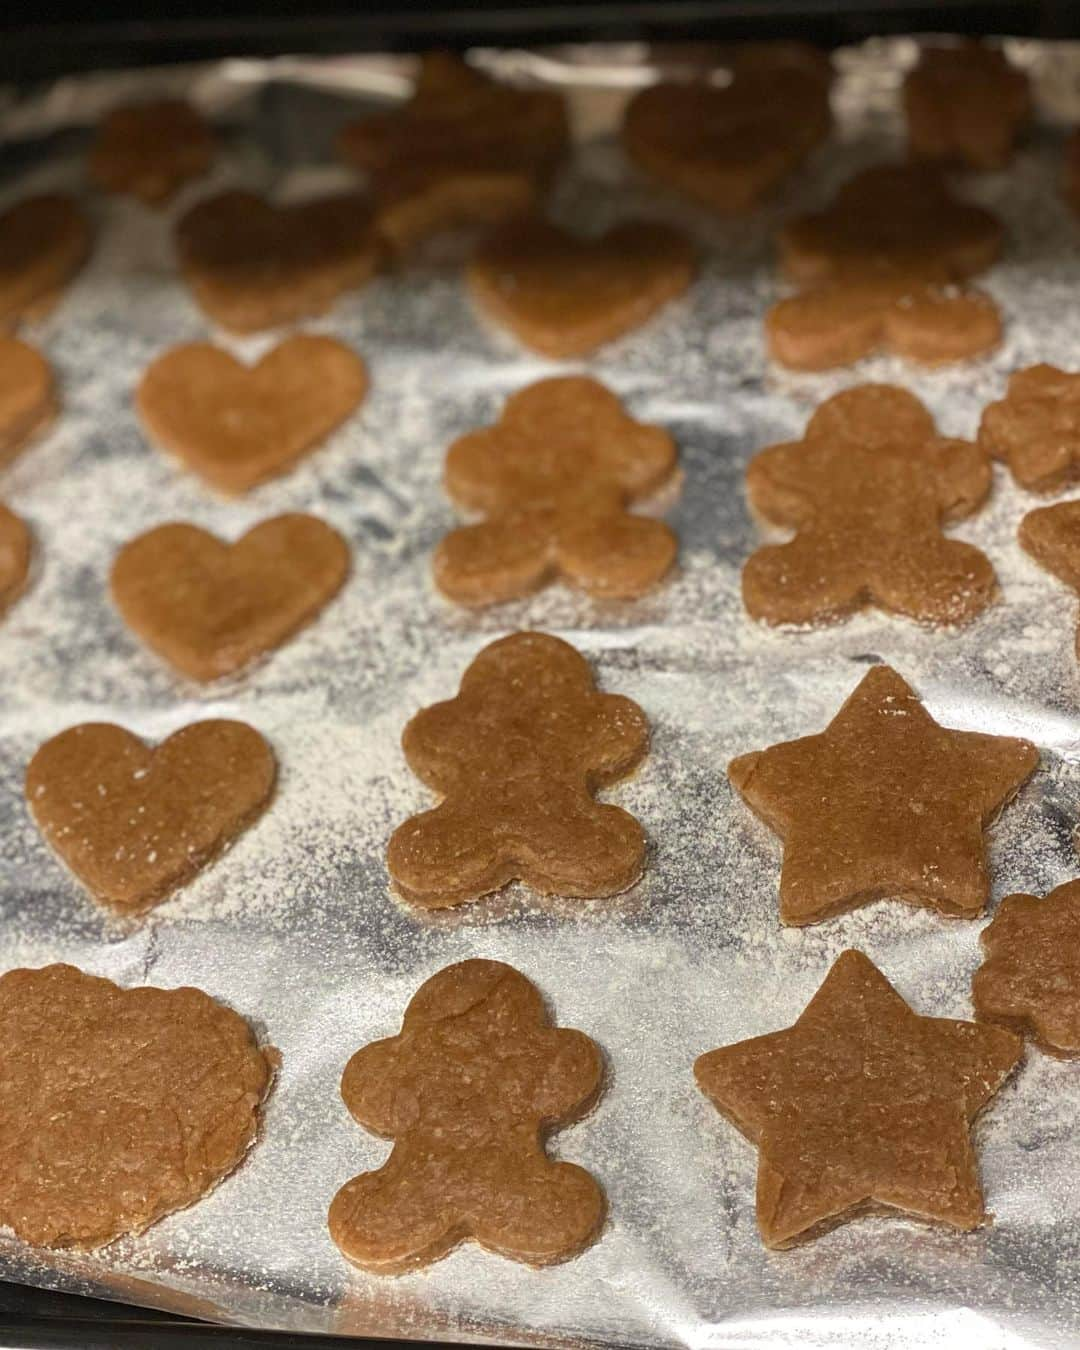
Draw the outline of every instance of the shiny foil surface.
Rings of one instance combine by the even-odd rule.
[[[77,192],[96,226],[93,258],[50,315],[22,331],[55,364],[63,416],[3,474],[2,498],[31,524],[38,548],[30,587],[0,627],[0,969],[65,960],[125,984],[196,985],[244,1014],[284,1057],[259,1140],[240,1168],[201,1203],[95,1255],[32,1252],[7,1236],[0,1247],[1,1276],[265,1328],[513,1343],[720,1347],[1039,1347],[1072,1344],[1080,1330],[1080,1068],[1033,1050],[975,1127],[991,1226],[968,1236],[895,1218],[855,1221],[799,1249],[765,1252],[754,1222],[755,1151],[696,1091],[690,1067],[703,1050],[790,1025],[846,946],[862,948],[919,1013],[967,1017],[982,921],[956,921],[887,900],[811,928],[782,930],[776,917],[780,843],[731,792],[724,769],[732,755],[821,729],[873,661],[893,664],[945,725],[1032,738],[1043,763],[988,835],[994,901],[1018,889],[1039,893],[1080,873],[1074,838],[1080,807],[1076,597],[1019,550],[1016,526],[1037,502],[998,468],[988,506],[952,531],[990,555],[1002,599],[963,632],[930,631],[873,611],[821,631],[769,631],[748,620],[739,597],[739,568],[760,537],[743,497],[743,466],[758,448],[799,435],[814,405],[836,390],[871,379],[901,383],[927,402],[944,434],[970,436],[1012,369],[1040,361],[1080,367],[1080,226],[1059,198],[1063,128],[1078,119],[1080,51],[1018,43],[1011,51],[1035,76],[1041,123],[1005,173],[957,176],[957,191],[997,210],[1009,230],[1006,257],[980,282],[1002,306],[1007,339],[992,358],[930,372],[884,357],[824,375],[787,375],[765,359],[764,308],[779,294],[770,235],[785,215],[823,202],[856,168],[904,153],[897,85],[915,47],[900,39],[836,53],[836,136],[756,214],[726,223],[679,202],[629,170],[611,133],[629,92],[654,77],[657,54],[634,47],[473,54],[508,77],[565,88],[572,102],[578,153],[555,186],[554,214],[586,228],[638,214],[684,223],[701,245],[701,269],[689,293],[645,327],[577,364],[541,361],[472,313],[454,248],[437,246],[305,326],[349,342],[369,363],[373,388],[357,417],[293,472],[233,502],[220,499],[144,439],[131,396],[144,367],[170,345],[213,333],[176,274],[171,221],[197,198],[234,183],[296,199],[353,182],[332,156],[333,134],[346,119],[408,92],[410,62],[395,58],[223,62],[212,67],[66,79],[23,98],[0,95],[0,204],[54,186]],[[472,955],[508,960],[542,989],[558,1022],[595,1037],[607,1057],[607,1090],[589,1117],[552,1137],[551,1154],[586,1166],[605,1188],[611,1212],[600,1241],[573,1261],[537,1272],[466,1245],[424,1272],[383,1279],[350,1268],[328,1238],[325,1212],[338,1186],[390,1151],[350,1119],[338,1095],[341,1070],[358,1046],[396,1031],[409,996],[437,969]],[[489,640],[523,626],[563,635],[593,661],[601,687],[637,699],[652,723],[652,752],[634,778],[602,794],[639,817],[651,843],[645,878],[628,894],[603,902],[542,900],[519,887],[455,911],[418,915],[391,896],[383,858],[391,828],[432,801],[400,753],[400,731],[418,708],[453,694],[466,664]],[[507,394],[552,371],[582,369],[610,383],[636,417],[668,426],[682,451],[683,493],[666,510],[682,541],[678,574],[639,603],[597,604],[563,587],[475,614],[456,609],[432,589],[429,556],[456,516],[440,488],[443,454],[455,435],[495,420]],[[78,721],[113,720],[153,741],[200,717],[246,719],[270,740],[280,761],[280,788],[269,810],[219,862],[137,925],[110,919],[54,858],[29,819],[21,791],[26,762],[40,742]],[[306,509],[337,525],[353,546],[352,580],[316,623],[242,679],[204,689],[181,682],[125,630],[107,595],[107,574],[118,547],[153,524],[186,519],[232,539],[261,517]],[[160,213],[88,190],[84,165],[91,127],[105,107],[152,91],[183,91],[224,127],[226,144],[215,170]],[[272,339],[228,340],[228,348],[251,358]]]

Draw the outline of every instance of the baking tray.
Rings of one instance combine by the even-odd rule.
[[[1077,226],[1057,197],[1062,128],[1077,120],[1077,49],[1017,41],[1012,52],[1037,78],[1043,126],[1008,174],[965,181],[964,191],[998,209],[1010,232],[1009,254],[984,282],[1006,313],[1006,345],[985,362],[927,374],[882,357],[828,376],[784,376],[763,359],[760,317],[777,293],[769,234],[784,216],[822,200],[857,167],[900,149],[895,92],[914,45],[901,39],[837,51],[837,140],[748,222],[718,223],[630,175],[610,136],[628,92],[657,73],[640,45],[477,51],[476,60],[511,78],[557,85],[571,96],[580,153],[554,196],[558,215],[586,227],[636,212],[681,222],[702,245],[702,270],[691,292],[646,328],[577,365],[606,379],[638,417],[667,424],[680,443],[687,488],[669,516],[683,539],[680,573],[657,594],[628,606],[600,606],[562,589],[476,615],[440,601],[428,580],[431,547],[455,519],[438,486],[445,447],[460,431],[492,421],[508,392],[554,370],[472,315],[456,265],[436,257],[380,279],[311,328],[340,335],[369,359],[374,387],[360,416],[294,473],[236,503],[221,503],[144,442],[129,399],[140,372],[163,347],[208,331],[174,273],[168,221],[127,202],[87,198],[99,235],[93,261],[50,317],[28,330],[58,368],[66,411],[54,431],[5,473],[4,496],[34,527],[41,555],[31,590],[5,620],[0,665],[6,696],[0,720],[0,967],[67,959],[126,983],[195,983],[244,1012],[285,1056],[260,1143],[238,1172],[203,1203],[96,1257],[34,1254],[7,1242],[0,1263],[9,1279],[258,1328],[500,1343],[923,1345],[1050,1346],[1080,1330],[1074,1241],[1080,1081],[1036,1054],[979,1127],[983,1176],[996,1225],[969,1238],[895,1222],[852,1224],[798,1252],[764,1253],[752,1217],[754,1154],[695,1091],[689,1067],[702,1050],[791,1023],[843,946],[863,947],[921,1013],[965,1016],[979,928],[885,902],[807,931],[781,932],[776,921],[777,842],[732,798],[723,770],[731,755],[821,727],[872,660],[889,660],[948,725],[1031,737],[1043,749],[1044,765],[992,834],[993,898],[1074,876],[1080,745],[1073,638],[1077,602],[1018,550],[1015,525],[1033,503],[998,473],[990,507],[956,531],[992,556],[1005,600],[963,634],[935,634],[872,613],[820,633],[765,633],[740,608],[737,570],[757,539],[741,494],[743,465],[763,445],[798,434],[818,400],[862,379],[894,379],[923,397],[947,434],[969,434],[1013,367],[1044,359],[1071,365],[1079,348]],[[472,955],[510,960],[545,990],[560,1024],[581,1027],[603,1045],[612,1072],[596,1113],[555,1138],[554,1152],[590,1168],[608,1191],[612,1218],[599,1244],[571,1263],[539,1274],[465,1247],[425,1273],[385,1281],[348,1269],[326,1236],[325,1208],[341,1181],[380,1162],[387,1149],[351,1122],[336,1092],[342,1065],[359,1045],[395,1030],[409,994],[443,964]],[[564,635],[593,661],[603,687],[637,698],[653,723],[653,751],[638,776],[609,794],[640,818],[651,838],[647,876],[630,894],[604,904],[541,902],[520,889],[454,913],[418,918],[389,895],[382,854],[391,828],[429,800],[400,755],[398,735],[414,710],[452,693],[467,662],[489,640],[523,625]],[[241,716],[266,733],[280,756],[282,789],[269,813],[213,868],[136,929],[110,923],[58,866],[25,815],[20,786],[27,757],[49,734],[88,718],[113,718],[152,740],[202,716]],[[355,549],[353,581],[317,624],[244,680],[202,691],[181,684],[135,644],[110,608],[103,585],[115,548],[151,524],[180,517],[229,535],[284,509],[312,509],[343,529]],[[329,151],[341,122],[408,89],[409,62],[390,57],[248,60],[71,78],[12,96],[3,112],[2,200],[51,185],[80,191],[88,129],[109,103],[158,88],[187,92],[226,129],[227,151],[214,176],[176,204],[235,181],[297,197],[347,183]],[[265,343],[230,343],[248,357]]]

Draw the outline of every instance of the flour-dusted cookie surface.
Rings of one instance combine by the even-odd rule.
[[[343,158],[368,174],[380,233],[398,250],[406,250],[432,234],[462,225],[494,225],[533,207],[569,142],[566,102],[561,94],[549,90],[521,89],[496,81],[448,52],[433,52],[422,56],[413,95],[398,107],[345,125],[338,140]]]
[[[841,188],[832,204],[820,211],[793,219],[780,229],[777,240],[782,268],[790,279],[804,285],[820,284],[884,267],[933,280],[963,280],[988,268],[1000,256],[1004,232],[998,219],[984,208],[955,198],[939,173],[930,165],[883,165],[862,171]]]
[[[595,802],[593,791],[630,773],[647,753],[648,725],[640,706],[622,696],[598,693],[588,664],[572,645],[545,634],[524,631],[484,647],[465,672],[457,697],[420,711],[404,729],[403,746],[410,768],[443,799],[438,806],[406,821],[394,833],[388,846],[388,868],[396,889],[406,900],[431,909],[475,899],[518,879],[539,892],[582,897],[613,895],[630,887],[642,873],[645,839],[638,821],[621,808]]]
[[[606,1211],[603,1192],[590,1174],[574,1164],[548,1160],[543,1143],[546,1131],[584,1115],[600,1091],[604,1067],[596,1044],[581,1032],[552,1026],[537,988],[513,967],[492,960],[469,960],[445,968],[428,980],[410,1000],[399,1035],[364,1046],[347,1064],[340,1089],[347,1108],[362,1126],[394,1141],[394,1149],[381,1169],[354,1177],[335,1196],[328,1215],[331,1236],[347,1259],[373,1272],[391,1273],[435,1261],[465,1239],[512,1259],[540,1267],[569,1258],[596,1239]]]
[[[919,364],[935,366],[973,358],[997,348],[1002,338],[1002,316],[994,300],[979,291],[929,282],[923,278],[904,276],[890,268],[864,277],[853,276],[823,285],[773,304],[765,318],[766,343],[772,358],[792,369],[819,370],[849,364],[882,349]]]
[[[972,998],[978,1016],[1031,1036],[1042,1049],[1058,1057],[1080,1057],[1080,880],[1058,885],[1043,898],[1019,893],[1004,898],[980,938],[986,958],[973,977]]]
[[[89,223],[73,198],[58,192],[27,198],[0,212],[0,330],[27,317],[32,317],[51,306],[63,288],[81,268],[89,252],[91,235]]]
[[[0,1223],[31,1245],[95,1249],[197,1201],[236,1167],[255,1140],[261,1107],[271,1084],[277,1052],[260,1048],[245,1019],[197,989],[123,988],[60,963],[36,970],[16,969],[0,977],[0,1144],[5,1165],[0,1169]]]
[[[29,441],[45,430],[56,416],[58,404],[52,370],[45,358],[33,347],[15,338],[0,336],[0,464],[8,461],[21,451]]]
[[[882,898],[894,898],[956,917],[975,917],[983,911],[990,890],[982,832],[1037,767],[1039,751],[1026,740],[951,730],[940,725],[925,711],[914,690],[891,667],[873,666],[823,732],[739,756],[727,767],[731,784],[784,843],[779,895],[781,922],[796,925],[812,924]]]
[[[1005,462],[1019,485],[1031,491],[1048,492],[1060,490],[1080,477],[1080,373],[1064,371],[1045,363],[1015,371],[1010,377],[1005,397],[986,406],[981,419],[977,440],[989,454]]]
[[[139,912],[163,900],[221,852],[268,804],[274,788],[277,764],[269,745],[255,729],[238,721],[210,720],[187,725],[153,748],[118,725],[91,722],[67,729],[44,744],[29,762],[25,786],[27,802],[43,837],[97,900],[120,911]]]
[[[770,447],[754,457],[747,470],[747,491],[752,507],[767,521],[796,531],[791,542],[759,548],[745,564],[742,575],[742,598],[751,616],[772,624],[833,622],[869,604],[927,624],[954,625],[970,622],[997,596],[997,582],[990,562],[975,546],[943,536],[942,523],[969,515],[984,502],[992,483],[987,452],[973,443],[939,437],[930,414],[912,394],[889,385],[862,385],[832,396],[815,411],[801,440]]]
[[[921,50],[918,63],[903,81],[903,103],[911,155],[921,159],[958,162],[974,169],[1001,169],[1010,161],[1017,138],[1032,118],[1030,86],[1027,74],[1013,66],[1001,50],[973,41],[943,46],[926,46]]]
[[[248,333],[272,328],[327,311],[344,292],[362,287],[372,276],[380,260],[380,246],[373,226],[369,202],[355,193],[328,196],[293,205],[275,206],[255,194],[233,189],[198,203],[183,216],[176,227],[176,244],[181,270],[196,301],[209,317],[231,332]]]
[[[217,146],[212,132],[198,112],[183,100],[159,99],[115,107],[103,119],[89,157],[89,172],[93,181],[108,192],[130,194],[149,206],[160,206],[169,200],[183,184],[208,172]]]
[[[349,546],[335,529],[313,516],[293,512],[260,523],[230,545],[194,525],[177,523],[160,526],[129,542],[118,554],[110,576],[113,599],[129,627],[177,670],[194,679],[208,681],[236,671],[280,645],[315,616],[343,585],[349,569]]]
[[[238,494],[286,471],[323,441],[355,411],[367,394],[368,378],[365,364],[350,347],[330,337],[302,334],[285,339],[250,367],[212,343],[191,343],[168,350],[147,368],[136,391],[137,410],[149,437],[222,492]]]
[[[622,143],[631,160],[657,181],[723,214],[748,211],[827,137],[832,122],[829,104],[830,67],[820,53],[795,43],[749,43],[746,57],[735,47],[730,65],[730,82],[722,86],[702,79],[692,82],[664,81],[642,90],[629,101],[622,125]]]
[[[674,563],[678,545],[674,535],[662,522],[628,512],[627,505],[654,492],[673,477],[677,454],[671,437],[659,427],[638,423],[626,413],[617,397],[597,381],[581,375],[542,380],[511,395],[497,424],[461,436],[448,450],[444,479],[448,494],[465,510],[482,514],[484,521],[452,531],[440,544],[434,558],[435,581],[446,595],[462,604],[483,604],[523,595],[559,575],[600,597],[621,598],[640,595],[658,583]]]
[[[549,357],[579,356],[645,323],[662,307],[687,289],[694,273],[694,249],[688,237],[671,226],[641,221],[625,221],[597,237],[578,237],[541,218],[531,217],[508,223],[483,244],[468,267],[468,281],[473,298],[482,311],[507,328],[527,346]]]
[[[701,1092],[759,1149],[756,1214],[763,1243],[770,1248],[786,1248],[863,1214],[903,1214],[969,1231],[988,1221],[969,1127],[1021,1059],[1022,1041],[1006,1029],[916,1014],[863,953],[849,949],[841,954],[804,1012],[790,1028],[708,1052],[697,1059],[693,1070]]]

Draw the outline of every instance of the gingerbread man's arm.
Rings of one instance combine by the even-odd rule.
[[[972,442],[956,439],[937,439],[928,446],[925,452],[934,472],[938,503],[943,520],[956,520],[970,515],[982,505],[989,493],[993,481],[989,457],[985,449]]]
[[[599,694],[594,698],[587,750],[587,767],[591,781],[599,786],[627,775],[647,753],[649,739],[649,726],[643,710],[632,700],[621,695]]]
[[[751,460],[746,473],[747,492],[753,509],[774,524],[795,528],[805,523],[812,513],[812,498],[817,487],[809,460],[807,442],[802,441],[777,444],[760,452]]]
[[[426,785],[444,796],[450,795],[460,783],[463,762],[467,762],[471,750],[475,751],[475,730],[471,733],[459,696],[432,705],[419,711],[406,726],[402,736],[402,747],[410,768]]]
[[[507,483],[508,454],[506,441],[498,427],[488,427],[465,434],[456,440],[447,452],[444,470],[444,486],[451,499],[462,509],[488,514],[506,508],[512,485]]]
[[[583,1115],[589,1110],[599,1093],[603,1078],[603,1061],[598,1046],[584,1033],[574,1029],[552,1028],[542,1037],[541,1050],[544,1061],[539,1067],[532,1100],[541,1124],[566,1123]]]
[[[358,1050],[347,1063],[341,1082],[341,1094],[347,1108],[357,1122],[374,1133],[387,1138],[394,1138],[408,1129],[416,1121],[419,1105],[416,1095],[408,1089],[399,1067],[403,1039],[398,1036],[374,1042]]]

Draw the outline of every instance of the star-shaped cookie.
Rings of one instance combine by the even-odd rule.
[[[915,1014],[864,953],[850,949],[842,953],[794,1026],[709,1052],[698,1058],[693,1069],[701,1091],[759,1150],[756,1206],[759,1230],[766,1247],[783,1248],[814,1237],[840,1223],[863,1214],[899,1212],[969,1230],[987,1221],[969,1127],[1021,1058],[1022,1040],[1003,1028]]]
[[[728,766],[729,779],[749,805],[785,842],[780,884],[780,919],[787,925],[809,925],[881,898],[895,898],[960,918],[981,914],[989,892],[982,831],[1038,765],[1038,750],[1027,740],[951,730],[941,726],[926,712],[912,688],[889,666],[872,667],[823,732],[738,757]]]

